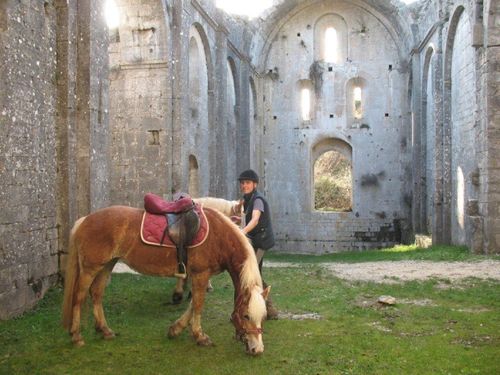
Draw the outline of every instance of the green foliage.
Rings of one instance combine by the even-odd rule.
[[[321,316],[321,320],[296,320],[284,319],[266,322],[264,338],[266,349],[262,356],[254,358],[244,353],[243,345],[233,340],[234,330],[228,319],[232,310],[233,288],[229,276],[225,273],[212,279],[216,291],[208,294],[202,321],[204,330],[217,345],[213,347],[198,347],[186,331],[173,341],[166,338],[166,330],[185,310],[187,303],[175,306],[169,303],[174,280],[126,274],[114,274],[106,292],[104,304],[108,322],[118,335],[113,341],[104,341],[94,331],[90,315],[86,318],[83,330],[86,346],[75,349],[60,325],[61,288],[53,288],[35,310],[16,319],[0,322],[0,374],[324,374],[497,374],[500,351],[500,286],[498,282],[471,279],[455,287],[450,282],[449,289],[442,289],[442,283],[435,280],[391,285],[339,280],[323,268],[304,257],[300,268],[264,268],[264,277],[272,287],[272,298],[280,311],[298,314],[315,312]],[[381,254],[395,260],[403,254],[425,254],[418,249],[394,248],[361,254]],[[392,308],[376,304],[378,295],[393,295],[398,301]],[[461,249],[433,249],[428,251],[438,258],[453,251],[463,253]],[[280,261],[296,261],[297,257],[281,255]]]
[[[323,211],[350,211],[352,208],[351,196],[352,198],[352,185],[351,166],[349,161],[339,153],[334,151],[330,151],[323,154],[315,163],[314,176],[314,191],[315,209]]]

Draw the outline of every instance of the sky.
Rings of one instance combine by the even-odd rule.
[[[221,8],[229,13],[241,15],[246,15],[252,18],[257,16],[272,5],[273,0],[216,0],[217,7]],[[418,0],[399,0],[406,4],[410,4]]]

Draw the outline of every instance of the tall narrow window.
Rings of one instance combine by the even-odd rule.
[[[303,88],[301,91],[301,100],[302,120],[305,121],[310,121],[311,119],[311,92],[309,88]]]
[[[118,28],[120,21],[120,14],[117,6],[114,0],[107,0],[105,4],[105,11],[104,9],[105,14],[106,22],[109,29],[114,29]]]
[[[360,87],[355,87],[353,91],[353,109],[354,113],[353,114],[355,119],[359,119],[363,117],[362,102],[362,91]]]
[[[325,54],[324,58],[327,63],[338,63],[338,38],[336,29],[332,27],[326,28],[324,41],[325,45],[325,49],[324,47]]]

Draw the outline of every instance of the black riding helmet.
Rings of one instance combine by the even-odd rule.
[[[243,171],[239,176],[237,181],[248,180],[255,182],[255,183],[259,183],[259,177],[256,172],[250,169]]]

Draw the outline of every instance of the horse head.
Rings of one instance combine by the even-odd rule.
[[[251,289],[246,290],[238,296],[234,311],[232,315],[231,319],[235,328],[235,338],[246,344],[246,350],[248,354],[255,355],[261,354],[264,350],[264,346],[262,337],[263,333],[263,322],[266,318],[267,313],[265,301],[270,291],[270,287],[267,287],[263,292],[261,287],[256,285]]]

